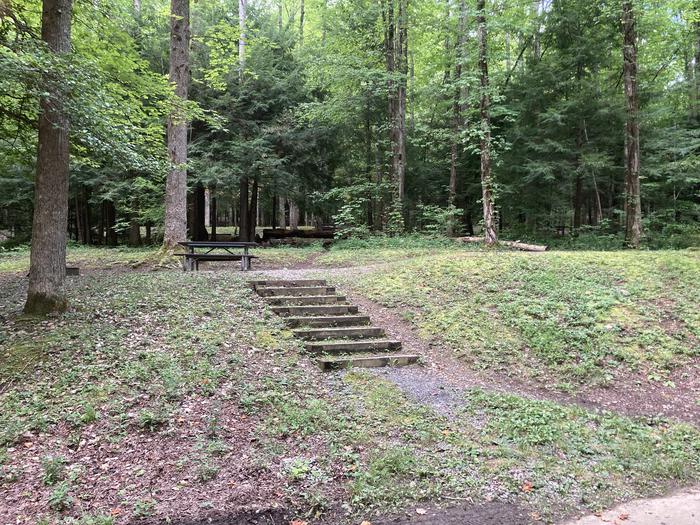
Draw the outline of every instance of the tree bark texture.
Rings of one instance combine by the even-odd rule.
[[[245,53],[246,39],[247,5],[247,0],[239,0],[239,28],[240,32],[238,48],[239,52],[239,82],[242,82],[245,66]]]
[[[299,34],[299,38],[300,44],[303,44],[304,36],[305,11],[305,4],[304,0],[300,0],[300,11]]]
[[[640,169],[640,149],[639,138],[640,134],[639,119],[639,102],[637,92],[637,49],[635,19],[632,1],[624,1],[622,5],[623,11],[623,33],[624,89],[627,106],[627,119],[625,129],[625,149],[624,153],[625,165],[625,189],[626,243],[633,248],[639,248],[642,235],[640,183],[639,175]]]
[[[64,289],[66,258],[66,240],[68,224],[69,127],[69,116],[64,112],[63,96],[57,88],[49,87],[49,94],[40,100],[40,113],[38,129],[38,148],[28,292],[24,312],[34,314],[43,314],[67,309],[67,301]],[[71,49],[71,30],[72,0],[43,0],[41,38],[54,54],[68,54]],[[45,76],[48,86],[55,86],[56,80],[49,73]]]
[[[480,144],[480,162],[484,232],[485,241],[488,246],[497,243],[497,234],[495,224],[495,218],[493,196],[491,142],[489,84],[487,49],[487,33],[485,7],[485,0],[477,0],[476,5],[477,12],[479,69],[480,73],[480,87],[481,91],[480,106],[481,135]]]
[[[386,67],[388,75],[388,104],[390,124],[391,162],[390,175],[394,204],[400,207],[403,201],[405,190],[406,134],[406,85],[408,73],[408,0],[387,0],[387,5],[383,13],[385,29],[385,51]]]
[[[452,207],[456,206],[458,167],[458,159],[460,140],[462,129],[462,115],[461,106],[462,88],[461,84],[463,53],[464,49],[466,25],[466,7],[465,0],[461,0],[460,4],[457,42],[455,50],[454,89],[452,109],[452,137],[450,159],[450,174],[448,196],[448,206]],[[454,235],[454,225],[451,220],[448,229],[448,236]]]
[[[164,247],[168,250],[174,249],[178,242],[186,240],[187,232],[187,123],[182,108],[175,108],[168,119],[167,128],[168,153],[171,166],[166,182],[164,241]],[[189,40],[190,36],[189,19],[189,0],[171,0],[170,74],[169,78],[175,89],[175,95],[184,102],[188,97],[189,69]]]

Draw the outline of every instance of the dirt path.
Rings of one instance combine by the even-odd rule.
[[[567,522],[561,525],[601,525],[605,524],[620,525],[697,525],[700,521],[700,487],[686,489],[667,497],[650,499],[635,500],[618,506],[599,515],[592,515]]]

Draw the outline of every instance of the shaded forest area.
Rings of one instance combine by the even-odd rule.
[[[687,246],[698,243],[700,131],[700,10],[692,0],[634,1],[339,0],[209,1],[118,0],[114,2],[53,0],[44,4],[66,4],[73,12],[68,47],[58,53],[42,38],[40,1],[3,0],[0,9],[0,230],[7,245],[31,239],[40,111],[59,99],[70,125],[69,237],[87,244],[157,243],[167,236],[201,238],[237,225],[241,238],[254,238],[255,227],[335,224],[340,237],[417,231],[537,240],[570,239],[585,233],[588,246]]]

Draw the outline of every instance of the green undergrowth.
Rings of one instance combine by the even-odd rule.
[[[547,381],[554,379],[562,389],[574,388],[581,382],[605,384],[627,370],[644,372],[650,380],[665,382],[672,386],[669,373],[682,365],[695,366],[700,355],[700,312],[696,305],[700,293],[700,257],[694,252],[549,252],[542,254],[506,252],[457,253],[443,252],[432,256],[396,263],[390,271],[368,273],[347,284],[387,306],[397,309],[404,318],[416,324],[424,335],[437,339],[473,366],[515,375],[525,374]]]
[[[385,262],[392,262],[424,256],[436,253],[472,251],[477,251],[481,249],[478,244],[468,244],[458,243],[448,238],[419,235],[396,236],[398,237],[375,236],[364,239],[351,239],[335,241],[330,250],[324,253],[316,260],[317,264],[328,266],[360,266]]]
[[[95,432],[112,445],[134,436],[163,439],[165,459],[176,461],[195,485],[211,484],[212,490],[228,490],[216,483],[232,462],[247,461],[251,471],[270,472],[281,483],[279,504],[296,510],[300,518],[310,520],[344,507],[354,521],[427,502],[517,500],[548,516],[559,517],[575,509],[597,509],[613,501],[663,491],[673,483],[684,483],[698,478],[698,434],[690,427],[653,420],[635,420],[511,396],[473,392],[457,402],[454,418],[445,418],[429,407],[408,400],[395,386],[364,371],[322,376],[311,368],[297,341],[244,282],[242,275],[228,272],[194,274],[175,272],[108,273],[84,276],[69,283],[70,312],[43,320],[23,319],[16,310],[4,318],[0,371],[0,490],[25,476],[11,449],[21,449],[28,431],[35,442],[57,439],[68,446],[41,459],[42,473],[31,490],[45,495],[45,523],[81,517],[79,501],[93,497],[79,482],[84,473],[70,452]],[[167,441],[188,416],[182,408],[206,399],[206,431],[194,436],[186,457],[167,458]],[[156,496],[121,486],[122,505],[132,517],[157,516],[161,508]],[[237,413],[234,425],[246,424],[251,436],[222,432],[222,419]],[[96,501],[91,507],[94,516],[109,515],[109,502]],[[186,497],[187,485],[179,488]]]
[[[595,414],[576,407],[475,390],[456,402],[455,418],[445,418],[426,406],[409,401],[396,386],[369,373],[352,371],[346,374],[330,399],[303,390],[294,397],[280,384],[270,384],[265,399],[273,408],[259,437],[272,461],[281,455],[290,484],[288,497],[307,509],[306,517],[318,516],[332,506],[328,481],[341,476],[347,505],[357,517],[402,510],[427,501],[518,501],[549,519],[558,518],[576,511],[600,509],[622,499],[660,493],[677,483],[695,481],[700,473],[700,433],[691,426],[661,421],[620,417],[609,413]]]
[[[18,318],[5,332],[0,360],[0,446],[11,444],[26,431],[44,431],[63,419],[80,426],[82,414],[97,407],[98,416],[113,418],[116,426],[123,429],[130,425],[153,426],[152,421],[165,417],[187,395],[213,395],[223,380],[237,377],[245,360],[235,344],[266,345],[265,330],[258,330],[264,320],[255,318],[249,290],[239,277],[227,273],[215,276],[169,272],[163,273],[114,274],[80,278],[69,290],[71,310],[63,316],[42,321]],[[146,401],[137,417],[123,418],[133,397]],[[275,346],[291,346],[288,339],[274,337]],[[232,318],[231,311],[251,312]]]

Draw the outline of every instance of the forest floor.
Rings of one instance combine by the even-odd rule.
[[[61,316],[35,320],[21,315],[28,259],[26,252],[0,256],[0,523],[180,523],[291,523],[453,524],[554,522],[642,497],[666,494],[700,480],[700,313],[698,309],[700,258],[697,252],[555,252],[540,254],[473,251],[459,247],[395,247],[324,251],[318,248],[264,250],[259,265],[269,276],[322,276],[340,287],[408,350],[423,356],[419,367],[321,374],[303,354],[300,345],[244,282],[252,276],[215,264],[215,271],[191,274],[158,265],[152,249],[69,249],[69,263],[81,266],[81,277],[69,279],[70,311]]]

